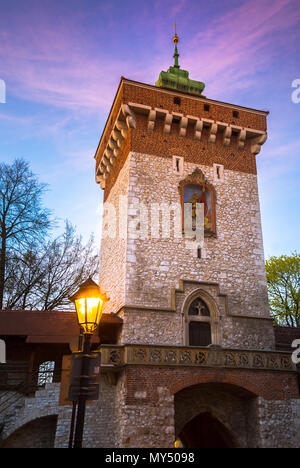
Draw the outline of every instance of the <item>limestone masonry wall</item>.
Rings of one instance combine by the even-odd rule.
[[[216,181],[213,167],[184,162],[182,175],[174,174],[172,156],[165,158],[131,151],[106,202],[107,213],[103,221],[103,232],[107,232],[107,225],[116,226],[115,238],[108,236],[102,240],[101,257],[100,287],[108,293],[110,300],[106,307],[106,312],[116,312],[125,305],[134,305],[138,311],[125,313],[121,342],[140,342],[160,344],[184,344],[184,320],[182,316],[184,299],[200,285],[187,286],[183,296],[177,295],[176,314],[158,311],[170,307],[171,289],[177,288],[179,279],[218,284],[220,292],[227,297],[226,311],[219,303],[221,342],[222,346],[267,349],[274,347],[273,327],[269,316],[257,180],[255,175],[236,171],[224,170],[224,179]],[[200,168],[208,182],[213,185],[216,195],[216,236],[206,237],[201,252],[201,258],[197,258],[197,250],[187,248],[183,239],[175,238],[171,223],[171,238],[162,238],[161,232],[158,239],[151,236],[151,206],[164,204],[180,203],[179,182],[192,173],[196,168]],[[265,318],[265,321],[243,320],[234,316]],[[146,215],[139,210],[139,202],[146,207]],[[157,312],[144,311],[144,307],[157,308]],[[120,210],[120,195],[122,198],[122,210]],[[120,238],[120,228],[125,236]],[[120,214],[124,218],[120,224]],[[111,214],[116,215],[113,222]]]
[[[197,252],[185,248],[182,239],[152,239],[148,230],[148,239],[136,239],[128,244],[127,255],[127,276],[126,301],[130,304],[164,307],[168,306],[170,288],[175,287],[178,279],[193,279],[199,281],[210,281],[219,283],[223,293],[228,294],[229,306],[231,314],[254,315],[260,317],[268,317],[268,307],[258,193],[256,175],[224,170],[224,181],[215,183],[213,168],[184,162],[183,175],[174,174],[171,155],[168,159],[145,154],[130,153],[130,188],[128,198],[129,206],[138,201],[143,203],[150,209],[151,203],[181,203],[178,188],[179,182],[199,167],[207,179],[216,188],[216,213],[217,237],[205,238],[204,258],[200,259],[196,256]],[[128,237],[131,242],[136,231],[133,226],[131,232],[129,225]]]
[[[126,224],[127,220],[128,198],[128,191],[130,187],[129,174],[129,159],[127,159],[110,194],[106,205],[104,205],[104,214],[102,226],[102,237],[100,255],[100,273],[99,284],[101,289],[106,292],[110,300],[105,307],[105,312],[109,313],[117,311],[119,307],[125,303],[126,264],[127,238],[127,231]],[[115,216],[115,213],[119,214],[120,208],[119,204],[120,200],[124,200],[122,207],[123,217],[126,223],[119,223],[119,217]],[[116,236],[112,235],[109,230],[111,228],[117,228]],[[115,223],[112,226],[113,218]],[[122,233],[119,229],[124,230]]]

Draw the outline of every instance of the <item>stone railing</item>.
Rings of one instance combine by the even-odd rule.
[[[100,348],[101,354],[101,368],[107,368],[120,367],[128,365],[175,366],[214,367],[243,369],[243,368],[259,370],[286,371],[295,371],[296,369],[291,359],[291,354],[286,352],[225,349],[214,347],[203,348],[187,347],[158,346],[136,345],[111,346],[105,345]]]

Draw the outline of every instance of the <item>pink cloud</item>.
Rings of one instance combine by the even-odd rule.
[[[163,66],[172,64],[168,45],[149,61],[149,55],[140,63],[132,57],[110,55],[110,43],[103,43],[103,34],[96,54],[92,53],[86,31],[82,25],[85,13],[72,13],[69,18],[55,18],[55,12],[50,15],[41,15],[39,9],[33,16],[30,23],[21,23],[21,34],[14,31],[1,33],[0,72],[7,82],[8,92],[18,97],[76,111],[99,113],[109,109],[121,75],[141,81],[149,82],[149,77],[154,82]],[[237,7],[222,15],[217,15],[204,27],[201,23],[201,32],[197,34],[189,41],[180,43],[180,62],[182,67],[190,70],[190,78],[204,80],[207,84],[206,94],[210,97],[222,97],[222,89],[226,89],[227,98],[238,88],[249,88],[254,83],[256,71],[265,69],[277,47],[277,43],[272,42],[272,35],[276,34],[276,41],[283,41],[277,33],[295,25],[299,20],[300,10],[295,8],[295,1],[285,0],[248,0]],[[171,16],[179,13],[191,16],[190,2],[182,0],[169,11]],[[153,47],[162,43],[162,34],[153,38]],[[101,27],[115,28],[117,33],[118,24],[102,23]],[[132,50],[134,44],[130,36],[130,30],[127,39]],[[156,16],[161,15],[160,9],[156,9]],[[138,19],[134,26],[136,32],[138,28]],[[161,25],[161,16],[157,19]],[[155,17],[150,19],[155,23]]]
[[[211,94],[220,93],[220,86],[226,89],[227,94],[238,87],[248,88],[254,81],[255,73],[259,70],[264,71],[272,59],[278,45],[287,40],[285,35],[280,37],[279,33],[288,30],[299,22],[300,16],[300,10],[296,8],[296,2],[289,0],[262,1],[249,0],[226,14],[213,20],[204,31],[195,36],[188,53],[184,58],[185,64],[194,76],[203,77],[209,85],[209,90]],[[273,38],[276,34],[276,42]]]

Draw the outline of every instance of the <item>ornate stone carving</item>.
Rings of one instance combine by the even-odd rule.
[[[138,348],[133,350],[133,357],[134,361],[145,361],[146,359],[146,350]]]
[[[292,362],[290,353],[281,353],[261,351],[219,349],[211,348],[196,348],[160,346],[132,345],[126,345],[112,348],[108,345],[101,346],[102,356],[102,364],[109,366],[137,365],[141,364],[145,365],[172,366],[210,367],[223,368],[272,370],[273,371],[294,371],[295,367]]]
[[[187,364],[191,364],[192,362],[191,356],[191,352],[189,351],[180,351],[180,356],[179,360],[182,365],[182,363]]]
[[[171,351],[166,351],[165,356],[165,362],[168,363],[173,364],[177,362],[177,355],[176,351],[175,351],[169,350]]]
[[[263,356],[259,354],[255,354],[253,357],[253,367],[258,368],[262,368],[264,367],[264,363]]]
[[[200,168],[196,168],[193,172],[193,173],[189,175],[184,179],[179,182],[178,187],[179,191],[181,191],[181,189],[184,185],[189,184],[207,184],[207,181],[201,169]]]
[[[197,364],[201,365],[205,364],[207,360],[206,356],[207,355],[203,352],[200,351],[195,353],[195,357],[194,362]]]
[[[154,349],[150,351],[149,360],[151,362],[160,362],[162,359],[161,351],[156,349]]]
[[[118,364],[120,363],[122,359],[121,352],[120,350],[114,350],[110,352],[110,362],[114,364]]]

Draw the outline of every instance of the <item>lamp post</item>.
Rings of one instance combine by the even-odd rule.
[[[82,443],[84,424],[86,401],[86,389],[88,385],[91,344],[91,337],[99,325],[102,314],[104,304],[109,300],[106,295],[101,292],[97,284],[90,278],[82,284],[79,289],[70,299],[75,305],[77,315],[78,323],[82,330],[84,335],[84,341],[82,355],[82,363],[80,379],[80,387],[78,401],[77,414],[75,430],[74,443],[73,448],[82,448]]]

